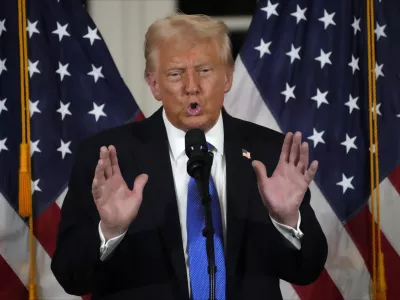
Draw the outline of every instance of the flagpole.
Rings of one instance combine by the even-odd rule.
[[[378,120],[377,115],[376,86],[376,67],[373,65],[376,64],[375,51],[374,26],[374,4],[373,0],[367,0],[367,15],[368,59],[368,80],[369,118],[370,144],[370,168],[371,190],[372,234],[372,250],[373,288],[373,299],[382,300],[386,300],[386,293],[387,287],[385,277],[384,258],[381,243],[381,234],[380,229],[381,225],[380,218],[380,193],[379,170],[379,144],[377,124]],[[377,223],[375,226],[375,219],[377,219]],[[376,193],[376,204],[375,201],[375,191]]]
[[[19,213],[21,216],[29,218],[29,228],[30,264],[29,283],[29,300],[37,300],[37,286],[35,283],[35,259],[33,227],[32,200],[31,175],[30,144],[30,122],[29,99],[28,55],[27,39],[26,26],[26,0],[18,0],[19,41],[20,65],[20,82],[21,104],[21,131],[20,157],[19,180]]]

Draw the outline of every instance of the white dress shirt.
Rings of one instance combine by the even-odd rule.
[[[187,239],[186,216],[188,185],[190,178],[186,169],[188,159],[185,153],[185,132],[173,126],[166,117],[165,111],[163,111],[163,119],[165,124],[169,142],[169,152],[171,161],[177,199],[177,203],[180,221],[186,267],[187,269],[188,282],[190,283]],[[214,156],[211,173],[215,183],[220,202],[222,218],[222,224],[225,244],[226,242],[226,179],[225,169],[226,171],[224,152],[224,135],[222,113],[215,126],[206,133],[206,140],[213,146],[212,149]],[[299,250],[301,247],[300,239],[303,235],[299,227],[301,220],[299,212],[299,218],[296,229],[277,222],[272,217],[271,219],[276,228]],[[101,231],[99,222],[99,233],[101,241],[100,250],[101,255],[100,259],[103,260],[115,249],[124,236],[126,232],[116,237],[106,241]]]

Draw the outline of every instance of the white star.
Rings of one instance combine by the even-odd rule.
[[[313,140],[314,144],[314,148],[319,144],[317,143],[321,143],[325,144],[325,142],[322,137],[322,136],[324,133],[324,131],[319,132],[318,133],[314,127],[313,129],[313,135],[309,137],[308,138],[308,139]]]
[[[2,100],[0,100],[0,116],[3,110],[5,111],[8,111],[7,107],[5,105],[6,100],[7,102],[7,98],[6,98]]]
[[[395,116],[399,117],[397,118],[400,118],[400,114],[399,114]]]
[[[57,71],[55,72],[59,74],[60,74],[61,81],[63,81],[64,76],[71,76],[71,75],[68,71],[67,69],[69,65],[69,63],[65,64],[67,65],[62,65],[60,61],[59,63],[59,67]]]
[[[88,25],[88,33],[84,36],[82,37],[84,38],[88,38],[90,40],[90,44],[93,45],[94,42],[97,38],[97,40],[101,40],[101,39],[98,35],[97,33],[98,29],[96,28],[92,30]]]
[[[354,35],[356,35],[357,31],[360,31],[361,32],[360,26],[360,22],[361,18],[357,19],[356,18],[354,15],[354,21],[351,26],[354,28]]]
[[[260,9],[266,12],[267,14],[267,19],[269,19],[271,15],[275,15],[278,16],[278,14],[276,10],[276,9],[279,4],[280,3],[272,4],[269,0],[268,3],[266,7]]]
[[[377,103],[376,110],[376,114],[380,116],[382,116],[382,112],[381,114],[380,109],[381,103],[379,103],[378,105]],[[375,112],[374,104],[371,109],[372,111],[372,115],[374,118]]]
[[[40,34],[40,33],[36,27],[38,22],[39,21],[37,21],[33,23],[31,23],[28,19],[28,25],[26,29],[29,33],[29,38],[31,38],[34,33],[36,33]]]
[[[40,113],[42,112],[38,109],[39,100],[38,100],[35,102],[30,101],[30,113],[31,119],[32,117],[35,112]]]
[[[385,64],[378,65],[376,62],[376,70],[375,68],[376,76],[376,81],[379,77],[380,76],[384,77],[384,75],[382,69],[384,65]]]
[[[286,85],[286,89],[280,93],[284,95],[285,95],[285,103],[287,103],[290,98],[294,98],[294,99],[296,98],[294,94],[294,90],[296,86],[295,85],[292,87],[289,86],[287,82]]]
[[[358,98],[360,97],[355,97],[354,99],[350,93],[349,97],[349,101],[345,103],[349,108],[349,114],[351,114],[354,108],[355,109],[361,110],[360,109],[357,104]]]
[[[314,97],[310,98],[314,100],[317,102],[317,108],[319,108],[322,103],[324,103],[329,104],[329,103],[326,98],[328,91],[327,91],[323,93],[320,92],[319,88],[317,88],[317,93]]]
[[[38,142],[39,144],[40,140],[38,140],[34,142],[31,141],[31,146],[30,148],[31,156],[36,152],[41,152],[41,151],[38,147]]]
[[[323,68],[325,64],[329,64],[333,65],[332,64],[329,58],[332,52],[325,53],[321,48],[320,52],[320,56],[315,58],[315,60],[320,61],[321,65],[321,69]]]
[[[292,13],[291,15],[295,17],[296,17],[296,24],[298,24],[303,18],[303,20],[307,20],[305,16],[305,11],[306,13],[307,8],[301,9],[298,4],[297,7],[296,12]]]
[[[341,181],[336,184],[343,187],[343,195],[347,190],[348,188],[353,189],[354,189],[354,187],[351,182],[353,180],[354,176],[347,178],[343,173],[342,176],[342,181]]]
[[[64,159],[66,154],[68,154],[66,153],[72,154],[72,153],[69,148],[69,146],[71,142],[72,141],[70,141],[66,143],[65,144],[61,138],[60,142],[61,140],[61,146],[56,150],[62,153],[62,159]]]
[[[104,117],[108,116],[103,112],[104,105],[106,104],[99,105],[101,106],[97,106],[96,103],[93,102],[93,110],[92,110],[87,114],[91,114],[95,116],[97,122],[100,117],[100,116],[104,116]]]
[[[62,121],[67,114],[69,115],[73,115],[72,114],[69,110],[69,108],[70,102],[66,104],[62,104],[64,103],[61,101],[60,102],[60,107],[57,111],[57,112],[61,113],[62,119]]]
[[[52,32],[53,34],[57,34],[59,38],[59,41],[61,41],[64,36],[70,36],[70,35],[67,31],[66,29],[68,25],[68,23],[64,24],[66,25],[61,26],[61,25],[58,21],[57,23],[57,29]]]
[[[333,14],[328,14],[326,10],[324,10],[324,16],[321,18],[319,20],[324,23],[324,29],[326,30],[327,28],[330,24],[335,25],[336,25],[334,21],[333,22],[333,18],[335,14],[335,12],[331,13]]]
[[[3,71],[7,71],[7,67],[6,69],[5,65],[7,58],[3,59],[5,60],[0,59],[0,75],[1,75]]]
[[[6,19],[2,19],[4,20],[0,20],[0,37],[2,36],[2,32],[5,31],[5,32],[7,31],[5,25],[5,23]]]
[[[347,133],[346,136],[346,140],[340,144],[346,146],[346,154],[351,150],[349,149],[355,148],[353,149],[358,149],[356,145],[355,144],[355,139],[358,137],[356,136],[352,138],[349,137]]]
[[[2,150],[8,150],[8,149],[5,145],[5,144],[7,140],[7,138],[6,138],[2,140],[0,140],[0,152],[1,154]]]
[[[99,78],[99,77],[104,78],[104,75],[101,73],[102,67],[101,65],[99,68],[96,68],[92,63],[92,71],[87,74],[88,75],[90,75],[94,77],[94,81],[97,82]]]
[[[259,51],[260,51],[260,58],[262,58],[265,53],[271,54],[270,50],[269,49],[269,48],[271,44],[271,42],[265,43],[261,38],[260,45],[254,48],[255,49]]]
[[[35,73],[41,73],[39,69],[38,70],[37,66],[39,62],[39,60],[37,60],[37,61],[33,63],[29,60],[28,69],[30,75],[30,79]]]
[[[359,70],[358,61],[359,63],[359,58],[355,58],[352,54],[352,59],[350,63],[347,65],[351,66],[353,74],[354,74],[356,70]]]
[[[31,184],[32,188],[32,196],[34,192],[37,191],[42,191],[39,186],[39,183],[40,179],[38,179],[34,181],[33,180]]]
[[[387,37],[384,31],[386,26],[386,24],[382,26],[381,26],[377,23],[376,22],[376,27],[375,31],[374,31],[377,37],[377,41],[378,41],[380,37]]]
[[[301,46],[297,48],[296,47],[295,49],[293,44],[291,44],[291,51],[286,53],[286,55],[287,55],[291,57],[291,64],[293,63],[296,58],[300,60],[299,52],[301,48]]]

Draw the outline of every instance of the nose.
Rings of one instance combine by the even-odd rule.
[[[198,76],[196,72],[192,70],[188,70],[185,75],[185,91],[186,95],[198,95],[200,92],[200,87],[199,80]]]

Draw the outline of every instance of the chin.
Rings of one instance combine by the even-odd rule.
[[[215,121],[210,120],[210,119],[205,116],[200,116],[196,117],[191,117],[187,119],[183,122],[184,127],[188,130],[195,128],[198,128],[204,130],[202,131],[206,131],[211,128]]]

